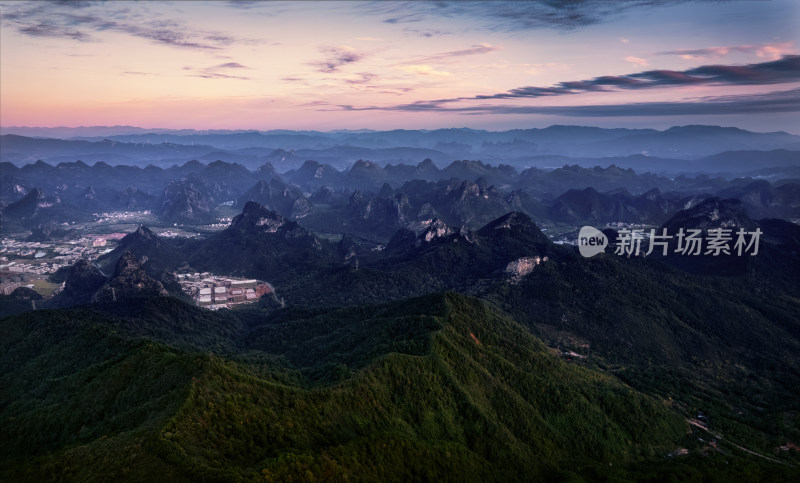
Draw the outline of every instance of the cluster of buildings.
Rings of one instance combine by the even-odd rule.
[[[109,252],[113,248],[107,248],[109,241],[120,239],[126,235],[122,233],[113,233],[106,235],[88,235],[75,240],[51,242],[22,241],[9,238],[0,238],[0,271],[16,273],[27,273],[42,275],[53,273],[62,267],[71,265],[80,259],[88,259],[92,260],[105,253]]]
[[[8,272],[13,274],[26,273],[37,275],[45,275],[55,273],[59,268],[70,265],[68,263],[45,262],[41,263],[29,263],[12,261],[10,262],[4,261],[0,263],[0,272]]]
[[[230,224],[233,218],[228,217],[218,218],[216,223],[209,224],[204,226],[205,228],[210,229],[222,229],[227,228]]]
[[[191,296],[196,305],[214,310],[235,305],[256,302],[263,294],[273,293],[273,287],[268,283],[252,279],[242,279],[218,276],[205,272],[206,273],[176,274],[184,292]]]
[[[30,242],[20,241],[10,238],[2,238],[0,241],[0,253],[19,256],[19,257],[32,256],[43,249],[52,247],[50,244],[39,242]]]
[[[3,295],[9,295],[17,288],[24,285],[19,282],[13,282],[9,280],[0,282],[0,292]]]
[[[110,223],[131,222],[140,218],[151,214],[150,210],[146,210],[142,211],[121,211],[97,213],[93,213],[97,223]]]

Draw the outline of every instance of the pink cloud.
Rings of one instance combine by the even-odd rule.
[[[623,59],[627,62],[628,62],[643,66],[647,66],[650,64],[649,63],[646,59],[638,57],[632,56],[628,56]]]
[[[667,51],[659,52],[658,55],[677,55],[685,59],[703,59],[726,56],[732,52],[754,54],[760,58],[775,60],[779,59],[785,54],[790,53],[794,51],[793,42],[785,42],[757,45],[719,46],[696,49],[678,49]]]

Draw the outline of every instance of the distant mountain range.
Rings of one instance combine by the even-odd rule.
[[[498,132],[467,129],[320,132],[314,131],[238,131],[142,130],[135,128],[77,128],[73,130],[57,128],[1,128],[0,160],[22,165],[40,160],[56,163],[80,160],[91,163],[102,161],[109,164],[181,164],[191,159],[206,161],[220,160],[238,163],[254,169],[268,161],[281,172],[300,168],[308,159],[343,170],[360,158],[380,164],[415,164],[428,158],[441,168],[458,159],[475,159],[492,164],[508,164],[519,167],[553,167],[568,164],[633,167],[639,170],[680,172],[697,171],[737,171],[775,166],[797,166],[800,137],[783,132],[757,133],[739,129],[713,126],[682,126],[660,131],[649,129],[611,129],[570,126],[552,126],[547,128],[503,131]]]
[[[800,168],[778,168],[751,172],[751,176],[729,179],[704,175],[667,177],[614,166],[586,168],[575,165],[548,170],[529,167],[521,172],[509,165],[494,166],[475,161],[455,161],[441,170],[429,159],[415,165],[386,165],[360,160],[345,171],[309,160],[298,169],[279,175],[269,162],[254,171],[236,163],[191,161],[166,168],[109,165],[98,161],[92,167],[81,161],[51,165],[41,161],[21,167],[0,162],[2,185],[0,204],[4,232],[32,231],[35,240],[64,235],[58,225],[66,221],[90,221],[96,213],[124,210],[152,210],[164,223],[206,225],[231,216],[218,214],[223,203],[241,208],[253,200],[292,220],[302,219],[304,225],[315,231],[329,233],[347,232],[386,241],[401,227],[419,231],[421,224],[435,217],[455,226],[465,226],[475,229],[510,211],[522,211],[540,222],[569,224],[638,223],[660,224],[684,206],[714,195],[740,199],[750,214],[757,217],[800,218]]]

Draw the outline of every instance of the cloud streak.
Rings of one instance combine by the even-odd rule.
[[[91,35],[85,32],[78,31],[42,23],[32,24],[19,27],[18,32],[34,37],[63,37],[83,42],[93,40]]]
[[[800,81],[800,55],[785,56],[779,60],[747,65],[705,65],[683,71],[663,70],[651,70],[620,76],[602,76],[586,80],[562,82],[550,87],[538,87],[530,86],[513,89],[506,92],[489,95],[478,95],[473,97],[442,100],[437,102],[452,102],[464,100],[508,99],[545,97],[576,94],[588,92],[612,92],[622,90],[635,90],[686,86],[709,85],[726,86],[765,85]]]
[[[749,112],[795,112],[800,110],[800,89],[782,91],[761,95],[706,98],[688,102],[657,102],[571,106],[490,105],[464,106],[464,102],[503,100],[524,100],[587,93],[610,93],[623,91],[692,86],[752,86],[800,82],[800,56],[794,55],[772,61],[746,65],[705,65],[683,71],[651,70],[620,76],[603,76],[585,80],[561,82],[549,87],[526,86],[495,94],[422,101],[386,107],[356,107],[344,105],[339,108],[346,111],[373,110],[417,112],[457,112],[467,114],[548,114],[591,117],[720,114],[741,114]]]
[[[365,54],[357,52],[355,49],[345,46],[339,47],[324,47],[319,50],[326,56],[323,61],[313,62],[309,64],[317,68],[318,71],[324,73],[334,73],[339,71],[340,67],[350,64],[358,62],[364,58]]]
[[[345,83],[353,85],[361,85],[366,84],[372,81],[378,77],[376,74],[367,72],[361,72],[357,73],[355,77],[348,78],[344,80]]]
[[[241,76],[236,76],[219,73],[206,71],[201,71],[194,74],[189,75],[192,77],[204,78],[209,79],[228,79],[249,80],[249,78]]]
[[[486,54],[500,50],[500,48],[489,44],[479,44],[469,47],[471,48],[445,52],[418,59],[405,62],[407,64],[426,64],[447,62],[461,57],[468,56]]]
[[[453,35],[453,32],[437,29],[421,29],[415,28],[407,27],[403,29],[404,32],[422,37],[428,38],[449,35]]]
[[[795,112],[800,112],[800,89],[778,91],[765,94],[710,97],[699,98],[686,102],[655,102],[570,106],[526,106],[484,105],[468,107],[456,107],[442,106],[436,103],[417,103],[386,107],[368,107],[360,108],[347,105],[339,105],[335,110],[353,111],[372,110],[419,112],[429,111],[459,113],[466,115],[553,115],[569,117],[634,117],[667,116],[720,115],[745,114],[769,114]]]
[[[521,31],[545,28],[553,28],[561,30],[570,30],[601,23],[609,19],[616,18],[630,10],[656,7],[666,5],[685,3],[687,0],[630,0],[613,2],[588,0],[565,1],[539,0],[517,1],[467,2],[453,1],[423,2],[373,2],[364,10],[367,14],[381,16],[384,22],[390,24],[401,24],[413,22],[422,22],[429,19],[440,21],[444,18],[466,18],[479,24],[483,28],[494,31]]]
[[[248,69],[248,67],[236,62],[230,62],[226,63],[223,63],[212,68],[217,69],[226,69],[230,68],[239,69]]]
[[[452,76],[452,73],[447,71],[442,70],[438,70],[431,66],[423,64],[412,64],[400,67],[400,71],[401,70],[407,73],[415,75],[420,75],[438,77],[447,77]]]
[[[248,77],[241,76],[222,73],[220,70],[235,69],[248,69],[248,67],[235,62],[230,62],[206,68],[199,69],[189,66],[183,67],[183,70],[192,72],[191,74],[187,74],[188,76],[209,79],[227,79],[250,80]]]
[[[649,65],[649,63],[646,59],[634,56],[627,56],[623,59],[627,62],[633,63],[638,65],[645,66]]]
[[[255,40],[243,39],[224,33],[194,29],[179,22],[160,19],[151,19],[131,21],[132,17],[127,8],[103,9],[103,15],[92,13],[93,2],[43,2],[39,3],[24,3],[4,8],[3,23],[13,28],[21,34],[33,37],[63,38],[83,42],[100,40],[97,35],[108,30],[144,39],[167,46],[205,51],[216,51],[236,43],[253,44]]]
[[[247,0],[232,0],[225,2],[229,7],[241,9],[250,9],[259,7],[263,2],[259,1]]]
[[[786,53],[791,51],[793,46],[792,42],[777,43],[754,45],[720,46],[695,49],[678,49],[660,52],[655,55],[672,55],[679,56],[686,59],[703,59],[727,56],[731,53],[737,53],[754,54],[761,58],[769,58],[776,60]]]

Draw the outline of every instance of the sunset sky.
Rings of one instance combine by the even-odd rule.
[[[800,134],[800,2],[795,0],[712,2],[676,2],[651,0],[622,2],[326,2],[124,2],[0,2],[0,126],[54,126],[131,125],[149,128],[237,129],[371,129],[467,127],[495,130],[569,124],[614,127],[655,127],[692,124],[736,126],[756,131],[782,130]]]

